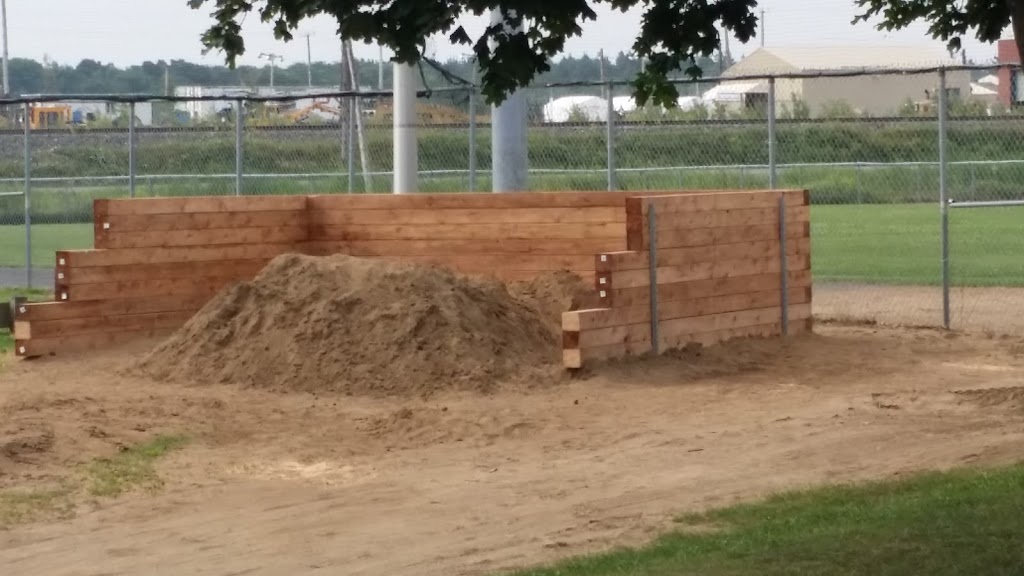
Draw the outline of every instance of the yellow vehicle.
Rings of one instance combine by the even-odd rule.
[[[30,107],[30,125],[33,130],[40,129],[63,126],[71,123],[72,119],[72,110],[70,106],[57,104],[37,104]]]

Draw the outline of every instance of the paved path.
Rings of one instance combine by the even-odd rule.
[[[26,287],[26,269],[23,267],[9,268],[11,267],[0,267],[0,287]],[[32,272],[32,282],[33,288],[38,288],[53,289],[54,272],[53,268],[33,267]]]

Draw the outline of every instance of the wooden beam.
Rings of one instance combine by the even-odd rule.
[[[71,286],[57,285],[55,297],[60,301],[70,301],[109,300],[121,298],[145,298],[171,296],[184,298],[206,296],[210,297],[218,291],[231,284],[250,279],[234,276],[226,277],[208,277],[200,279],[182,278],[135,281],[112,282]]]
[[[623,237],[616,238],[572,239],[546,240],[542,239],[488,239],[368,240],[316,240],[302,244],[302,252],[313,255],[346,254],[359,257],[391,257],[433,255],[441,253],[454,254],[480,253],[485,254],[520,254],[553,256],[566,255],[586,255],[591,258],[596,252],[622,250],[626,245]]]
[[[285,211],[289,210],[300,211],[306,210],[307,196],[272,196],[212,197],[201,197],[110,199],[94,200],[94,213],[102,216],[201,213]]]
[[[581,239],[617,239],[625,236],[625,224],[616,222],[600,223],[532,224],[505,223],[473,224],[399,225],[356,225],[336,226],[310,225],[310,239],[359,240],[367,241],[378,240],[495,240],[502,241],[508,239],[535,240]]]
[[[763,291],[726,295],[716,295],[700,298],[667,302],[659,306],[658,315],[660,321],[753,309],[768,308],[781,303],[781,292],[776,289]],[[564,312],[562,318],[562,327],[564,331],[585,331],[634,324],[643,324],[649,331],[650,306],[632,306],[630,307],[592,309]],[[793,305],[811,302],[811,287],[790,287],[789,292],[789,302]]]
[[[199,309],[209,301],[211,294],[199,294],[201,295],[130,298],[119,297],[114,299],[78,302],[62,301],[31,303],[20,306],[15,310],[16,319],[31,322],[42,322],[59,320],[167,312]]]
[[[117,345],[163,337],[173,332],[173,328],[169,329],[147,330],[123,332],[110,332],[99,334],[89,334],[43,339],[15,340],[15,356],[27,358],[33,358],[61,353],[65,354],[97,350]]]
[[[107,231],[96,235],[95,244],[97,249],[119,249],[165,247],[204,246],[242,244],[277,244],[307,241],[308,229],[304,226],[274,228],[246,228],[199,230],[180,230],[145,232],[117,232]]]
[[[287,253],[299,252],[304,243],[300,242],[287,242],[283,243],[259,244],[248,245],[244,244],[216,246],[156,247],[107,250],[79,250],[57,251],[56,256],[57,268],[70,267],[116,266],[165,263],[263,259],[269,259]]]
[[[657,251],[658,267],[682,266],[690,263],[723,260],[733,260],[751,258],[777,257],[779,253],[779,242],[775,240],[756,241],[692,247],[661,249]],[[649,253],[645,251],[620,251],[599,254],[595,258],[595,270],[599,272],[612,272],[630,270],[649,269]],[[810,253],[810,238],[797,238],[787,244],[787,255],[792,256]]]
[[[613,223],[624,223],[626,219],[623,207],[589,207],[575,208],[555,207],[551,208],[462,209],[401,209],[334,210],[310,211],[309,218],[310,224],[328,226],[369,225],[426,225],[449,224],[514,223],[524,224]]]
[[[185,311],[165,312],[67,319],[44,321],[16,321],[15,340],[30,340],[54,338],[91,334],[162,329],[176,329],[184,324],[194,315],[195,310]]]
[[[658,298],[660,304],[678,300],[687,300],[712,296],[775,290],[779,289],[781,279],[778,273],[691,281],[658,285]],[[608,308],[615,307],[645,306],[650,304],[649,286],[623,289],[599,290],[599,299],[603,306]],[[811,285],[811,270],[789,272],[788,283],[790,287],[806,287]]]
[[[253,260],[233,260],[137,264],[118,266],[62,267],[55,270],[55,281],[57,285],[71,286],[109,282],[142,281],[161,279],[190,278],[198,281],[206,277],[236,276],[240,278],[252,278],[266,266],[270,259],[255,259]]]
[[[548,208],[623,207],[627,197],[663,195],[681,195],[686,191],[652,190],[640,192],[609,192],[605,191],[587,192],[572,191],[554,192],[526,192],[501,194],[471,193],[411,194],[407,195],[375,194],[343,195],[315,195],[309,197],[309,209],[314,212],[328,210],[409,209],[491,209]],[[703,194],[716,192],[709,190],[693,192]]]
[[[94,219],[97,232],[107,231],[113,233],[147,231],[206,230],[214,229],[300,227],[306,225],[308,214],[304,211],[253,211],[239,212],[162,214],[124,215],[96,215]]]
[[[657,278],[659,284],[672,284],[699,280],[759,275],[771,273],[780,269],[781,261],[778,257],[765,257],[763,258],[746,258],[731,260],[698,261],[687,265],[659,267]],[[650,275],[648,269],[598,273],[596,287],[600,290],[645,287],[650,285]],[[811,266],[810,254],[801,254],[786,258],[787,270],[793,271],[809,270]]]

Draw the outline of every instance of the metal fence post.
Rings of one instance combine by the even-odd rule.
[[[769,188],[774,190],[777,186],[777,171],[776,148],[776,84],[774,76],[768,79],[768,101],[767,105],[768,109],[768,140]]]
[[[615,149],[615,114],[613,98],[613,84],[609,82],[607,85],[607,111],[606,130],[607,152],[607,191],[614,191],[618,189],[616,174]]]
[[[136,106],[135,102],[129,103],[129,146],[128,153],[129,175],[129,197],[134,198],[136,194],[136,139],[135,128]]]
[[[659,354],[659,316],[657,250],[657,228],[656,209],[654,203],[649,203],[648,208],[649,265],[649,293],[650,305],[651,341],[652,351],[655,355]]]
[[[355,122],[357,111],[356,111],[354,98],[353,98],[348,107],[349,111],[348,126],[347,149],[348,181],[348,190],[350,194],[354,192],[354,188],[356,175],[355,166],[355,143],[356,135]],[[370,189],[363,192],[370,193]]]
[[[472,72],[472,85],[469,96],[469,162],[469,177],[468,188],[469,192],[475,192],[477,185],[477,112],[476,92],[477,72],[476,66],[474,61]]]
[[[779,230],[780,252],[780,284],[781,296],[780,300],[781,312],[781,331],[783,336],[788,336],[789,316],[788,273],[787,248],[786,204],[784,195],[780,195],[778,203],[779,211]]]
[[[31,150],[30,146],[31,124],[31,109],[30,104],[26,102],[23,107],[24,117],[24,201],[25,236],[26,287],[32,288],[32,256],[31,243],[32,239],[31,230]]]
[[[235,131],[235,195],[238,196],[242,195],[243,185],[243,143],[244,121],[243,100],[237,99],[235,105],[236,114]]]
[[[939,162],[939,191],[941,231],[941,263],[942,285],[943,326],[947,330],[951,325],[950,300],[949,228],[947,174],[947,133],[948,111],[948,98],[946,86],[946,72],[944,68],[939,68],[938,142]]]

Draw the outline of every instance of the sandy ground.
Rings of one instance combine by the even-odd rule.
[[[272,393],[213,385],[160,385],[118,373],[129,353],[27,362],[9,361],[0,378],[0,489],[43,485],[67,473],[74,464],[162,432],[191,434],[194,443],[161,464],[165,490],[83,505],[73,518],[40,522],[0,532],[0,574],[62,575],[409,574],[481,574],[644,541],[670,526],[673,514],[759,497],[769,492],[829,482],[894,477],[921,470],[1016,461],[1024,455],[1024,340],[893,329],[820,325],[815,334],[783,341],[734,343],[681,357],[607,366],[549,388],[404,401]]]
[[[814,313],[816,317],[863,322],[873,321],[884,324],[919,327],[924,326],[941,327],[943,322],[942,290],[939,286],[909,286],[819,282],[814,285]],[[1013,312],[1024,308],[1024,288],[978,287],[952,287],[950,293],[951,328],[955,330],[988,331],[998,334],[1024,335],[1024,316]]]

